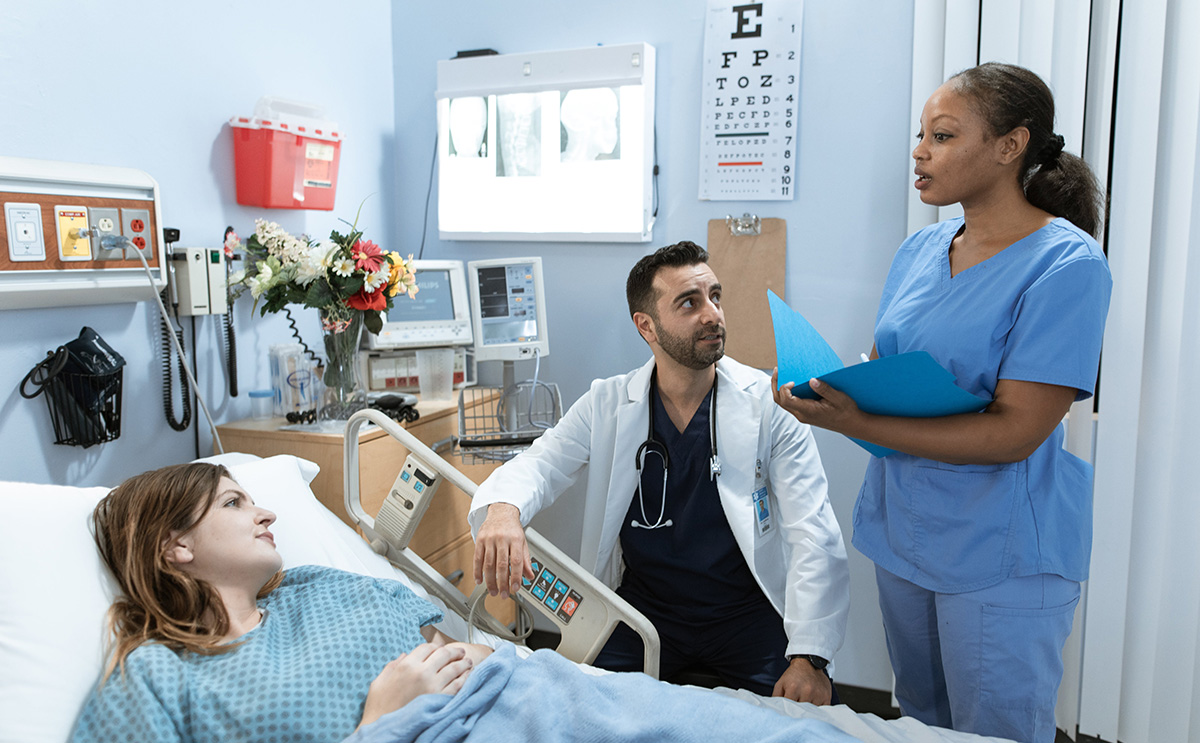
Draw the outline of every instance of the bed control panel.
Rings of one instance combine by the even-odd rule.
[[[443,478],[472,498],[478,486],[409,432],[378,410],[366,409],[353,414],[345,428],[345,508],[359,526],[372,548],[398,566],[449,609],[500,637],[513,637],[513,631],[486,612],[476,610],[458,588],[406,546]],[[642,638],[644,646],[644,673],[657,678],[661,643],[652,622],[532,527],[525,530],[534,574],[515,595],[519,603],[546,616],[562,633],[556,652],[576,662],[589,662],[596,657],[619,622],[625,624]],[[359,429],[368,422],[376,424],[411,452],[375,518],[365,513],[359,488]],[[477,586],[474,594],[481,597],[487,590]]]
[[[551,568],[546,566],[538,557],[532,557],[531,564],[535,578],[531,581],[522,576],[522,588],[526,595],[527,600],[531,599],[543,612],[563,625],[569,624],[578,611],[584,596]]]
[[[398,549],[403,550],[407,547],[440,484],[442,476],[425,467],[410,453],[375,518],[375,529]]]

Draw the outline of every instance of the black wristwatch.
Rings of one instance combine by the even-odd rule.
[[[828,665],[829,661],[817,655],[805,654],[798,654],[789,657],[789,660],[793,658],[803,658],[809,662],[815,670],[825,671]]]

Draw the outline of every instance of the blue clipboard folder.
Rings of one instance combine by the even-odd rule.
[[[807,384],[810,379],[815,378],[850,396],[863,411],[872,414],[905,417],[935,417],[981,411],[992,401],[965,391],[956,385],[954,376],[924,351],[903,353],[845,367],[834,351],[809,322],[774,293],[767,290],[775,336],[779,385],[794,382],[793,395],[812,400],[818,397]],[[868,442],[852,439],[874,456],[885,457],[895,451]]]

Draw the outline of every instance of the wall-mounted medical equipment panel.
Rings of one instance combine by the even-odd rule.
[[[165,285],[165,257],[158,185],[147,173],[136,169],[6,157],[0,157],[0,200],[5,214],[0,226],[0,309],[96,304],[148,300]],[[139,253],[149,266],[154,285],[147,279]]]
[[[441,239],[642,242],[651,240],[653,208],[655,49],[648,44],[637,43],[560,51],[467,57],[440,61],[437,66],[437,107],[439,182],[439,228]]]
[[[173,286],[173,298],[177,315],[188,316],[215,314],[225,314],[228,308],[227,274],[224,253],[221,248],[185,247],[171,250],[169,271]]]

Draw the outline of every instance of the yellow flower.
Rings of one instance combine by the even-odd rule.
[[[391,268],[388,280],[388,297],[394,297],[402,287],[406,289],[415,283],[415,276],[412,265],[412,254],[406,260],[398,253],[394,251],[389,251],[388,258]],[[410,298],[416,294],[409,289],[408,293]]]

